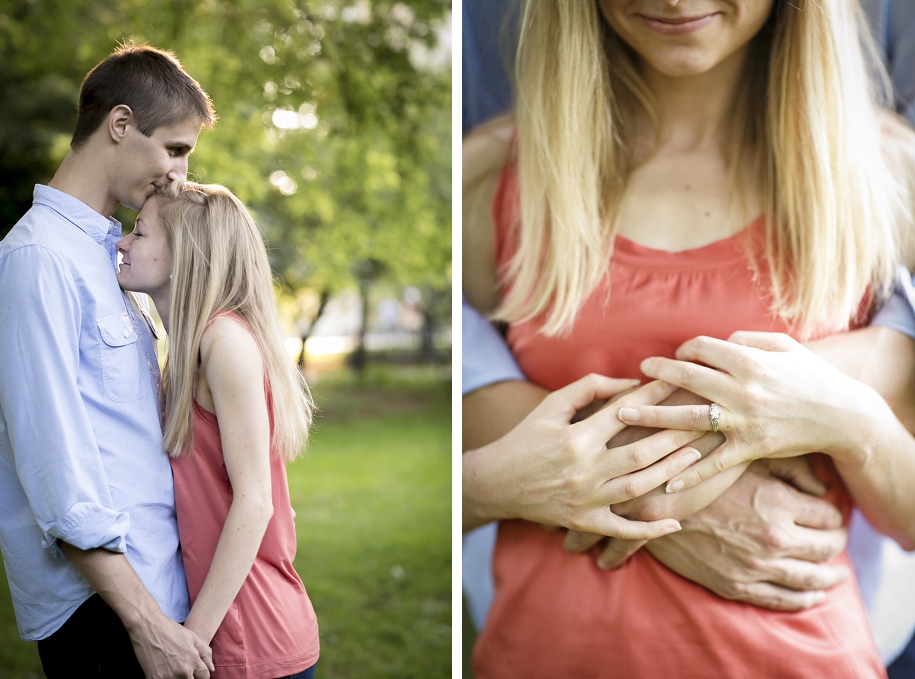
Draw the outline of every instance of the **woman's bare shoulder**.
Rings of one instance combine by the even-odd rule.
[[[228,315],[219,315],[207,327],[201,339],[201,359],[203,365],[209,365],[214,359],[220,363],[226,362],[230,363],[241,360],[249,360],[259,357],[260,351],[257,342],[249,329],[238,319]]]
[[[494,240],[491,210],[495,187],[501,170],[508,160],[514,131],[514,118],[510,113],[494,119],[477,128],[462,141],[462,258],[463,290],[469,302],[480,311],[487,312],[494,309],[498,301],[498,286],[494,262]]]

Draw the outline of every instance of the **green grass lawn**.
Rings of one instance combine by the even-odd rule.
[[[312,389],[322,410],[310,440],[309,456],[288,466],[292,504],[297,513],[298,555],[295,564],[306,586],[319,618],[322,648],[317,676],[327,678],[386,677],[431,679],[450,676],[452,630],[450,624],[451,544],[450,385],[424,370],[391,372],[376,368],[361,385],[345,377],[320,379]],[[0,584],[0,679],[23,679],[41,676],[35,645],[19,641],[6,586]]]

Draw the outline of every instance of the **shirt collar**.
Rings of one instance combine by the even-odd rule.
[[[33,204],[40,205],[50,208],[72,223],[98,243],[103,244],[106,238],[110,234],[120,237],[121,231],[121,223],[112,218],[106,218],[74,197],[51,187],[39,184],[35,186],[33,196]]]

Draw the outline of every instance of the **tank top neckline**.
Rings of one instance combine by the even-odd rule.
[[[712,268],[731,265],[736,261],[745,261],[747,240],[756,240],[765,224],[764,215],[759,215],[746,226],[732,235],[698,247],[675,251],[660,249],[641,244],[622,235],[617,235],[614,240],[613,259],[619,263],[645,267]]]

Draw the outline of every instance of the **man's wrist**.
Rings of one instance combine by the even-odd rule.
[[[462,466],[462,504],[464,532],[497,520],[508,518],[500,508],[500,504],[497,499],[498,495],[495,489],[498,484],[493,482],[494,475],[493,463],[496,452],[492,443],[463,453]]]
[[[845,420],[854,427],[854,431],[846,432],[838,438],[834,444],[824,448],[823,451],[832,457],[836,465],[840,466],[847,471],[857,471],[869,464],[877,449],[902,426],[882,397],[870,387],[859,383],[853,412],[854,416]]]

